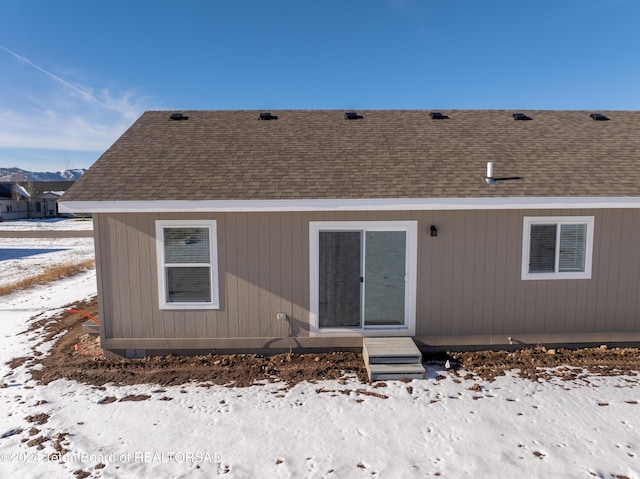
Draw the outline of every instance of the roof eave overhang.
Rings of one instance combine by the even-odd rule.
[[[172,212],[276,212],[299,211],[360,211],[455,210],[494,210],[535,209],[640,208],[640,197],[494,197],[490,198],[382,198],[360,199],[303,199],[251,200],[162,200],[138,201],[59,201],[59,211],[66,213],[149,213]]]

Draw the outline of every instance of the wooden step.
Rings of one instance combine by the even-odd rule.
[[[422,364],[422,355],[412,339],[408,337],[391,337],[389,338],[371,337],[369,338],[363,338],[363,355],[366,364]]]
[[[424,379],[425,369],[421,364],[369,364],[365,364],[370,382],[371,381],[401,379]]]
[[[378,337],[374,338],[363,338],[363,355],[368,375],[370,381],[398,379],[423,379],[425,372],[422,362],[422,354],[412,339],[407,337]]]

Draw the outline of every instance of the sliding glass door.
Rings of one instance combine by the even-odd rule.
[[[405,228],[395,230],[388,227],[384,228],[373,226],[348,229],[326,228],[317,228],[317,265],[318,325],[319,329],[328,328],[368,329],[406,327],[408,296],[408,232]]]

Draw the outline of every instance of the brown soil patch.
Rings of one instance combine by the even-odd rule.
[[[356,395],[362,395],[376,397],[380,399],[388,399],[387,395],[369,391],[364,389],[339,389],[341,390],[319,388],[315,390],[317,394],[326,393],[330,393],[331,396],[336,396],[339,394],[350,396],[353,392]]]
[[[553,376],[569,380],[583,378],[587,373],[606,376],[625,375],[636,376],[640,370],[640,350],[636,348],[608,348],[604,346],[596,348],[570,349],[561,348],[553,350],[548,350],[542,346],[532,348],[525,348],[512,351],[493,351],[487,350],[481,351],[448,353],[457,362],[460,368],[471,372],[486,380],[492,380],[497,376],[503,375],[508,371],[517,369],[521,377],[533,380],[548,379]],[[545,368],[558,368],[550,372]]]
[[[63,446],[68,446],[69,444],[67,437],[70,433],[68,432],[62,432],[54,436],[55,440],[53,447],[56,452],[60,455],[64,455],[69,451]]]
[[[82,333],[82,325],[87,318],[75,313],[64,313],[60,317],[40,320],[33,324],[31,330],[44,329],[43,341],[48,341],[66,331],[56,341],[49,355],[43,358],[32,358],[29,365],[42,364],[42,370],[31,369],[32,377],[45,384],[58,379],[66,378],[98,386],[108,383],[123,385],[146,383],[164,385],[176,385],[194,382],[219,385],[250,386],[257,383],[284,381],[291,385],[303,381],[315,381],[325,379],[339,379],[350,373],[356,373],[361,380],[366,382],[367,378],[361,354],[342,352],[319,354],[279,354],[267,357],[253,354],[214,355],[181,357],[172,356],[137,359],[108,359],[104,357],[97,338]],[[72,306],[73,308],[97,316],[97,299]]]
[[[43,436],[39,436],[35,438],[28,441],[27,444],[28,447],[36,447],[39,449],[44,449],[43,443],[49,441],[49,438]]]
[[[44,413],[34,415],[30,415],[25,418],[26,421],[30,423],[34,423],[38,425],[42,425],[48,422],[48,420],[50,416],[48,414]]]
[[[8,362],[6,364],[10,366],[11,369],[14,369],[20,366],[26,362],[31,358],[27,356],[25,356],[21,357],[15,358]]]
[[[152,397],[151,396],[142,394],[143,395],[128,395],[120,399],[119,402],[132,401],[136,402],[137,401],[143,401],[148,399]]]
[[[354,372],[361,382],[368,382],[361,354],[346,352],[315,354],[279,354],[267,357],[253,354],[215,355],[182,357],[172,356],[137,359],[108,359],[103,356],[97,337],[81,333],[86,318],[76,313],[63,313],[60,317],[43,319],[34,323],[30,330],[43,330],[42,342],[57,338],[50,354],[44,357],[27,358],[28,365],[42,364],[41,370],[31,369],[33,378],[45,384],[58,379],[66,378],[97,386],[109,383],[124,385],[146,383],[166,386],[197,382],[204,386],[227,385],[242,387],[269,382],[282,381],[292,385],[302,381],[314,382],[325,379],[340,379]],[[432,359],[448,360],[456,366],[452,372],[457,375],[456,368],[468,371],[464,378],[480,377],[485,380],[492,380],[510,370],[518,370],[521,377],[533,380],[548,379],[554,376],[569,380],[584,378],[587,373],[603,375],[637,375],[640,370],[640,350],[632,348],[547,349],[541,346],[510,351],[451,352]],[[97,299],[92,299],[72,307],[97,317]],[[25,358],[17,358],[11,363],[17,366],[25,362]],[[358,389],[357,394],[366,394]],[[444,375],[435,379],[445,379]],[[546,368],[555,368],[552,372]]]

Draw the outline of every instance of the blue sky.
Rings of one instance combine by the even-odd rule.
[[[19,0],[0,0],[0,166],[49,171],[90,166],[144,110],[160,109],[535,109],[640,110],[640,2],[635,0],[315,0],[237,0],[233,1],[169,0]]]

